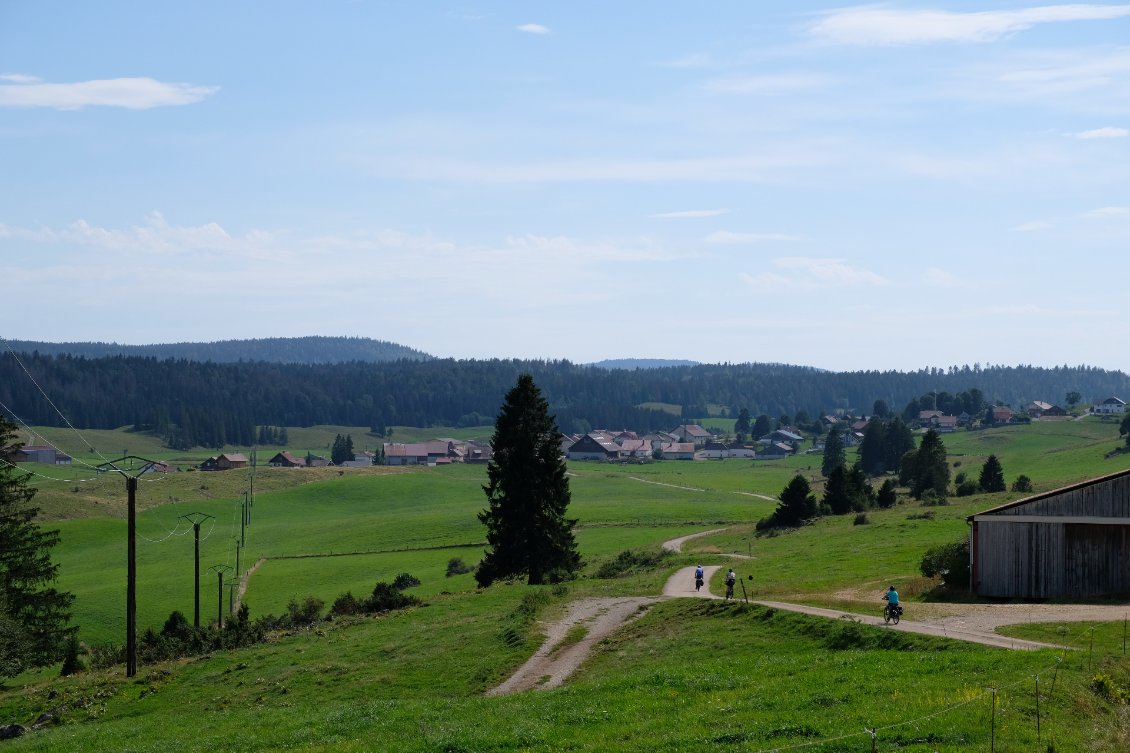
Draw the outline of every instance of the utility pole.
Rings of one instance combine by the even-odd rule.
[[[227,565],[212,565],[209,569],[216,572],[218,579],[218,618],[217,620],[219,629],[223,627],[223,581],[224,571],[232,569]]]
[[[195,512],[179,516],[192,522],[194,534],[194,628],[200,628],[200,530],[201,522],[214,516],[203,513]]]
[[[136,499],[138,476],[153,466],[156,461],[134,456],[126,456],[96,466],[95,470],[102,472],[110,471],[117,472],[125,478],[127,491],[127,580],[126,613],[126,677],[136,676],[137,666],[136,620]],[[129,474],[117,465],[129,459],[132,470],[134,460],[142,461],[142,465],[136,474]]]

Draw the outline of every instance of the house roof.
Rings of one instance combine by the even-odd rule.
[[[1101,404],[1108,405],[1126,405],[1125,401],[1113,396],[1103,400]]]
[[[241,453],[225,453],[220,455],[216,459],[217,461],[222,458],[226,459],[230,462],[247,462],[246,456]]]
[[[680,425],[671,433],[680,432],[693,437],[706,439],[712,437],[712,434],[701,426],[696,424],[692,424],[688,425]]]

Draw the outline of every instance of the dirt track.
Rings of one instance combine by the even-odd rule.
[[[546,638],[541,648],[504,683],[488,691],[489,696],[560,686],[586,660],[595,644],[629,622],[641,616],[657,601],[672,598],[695,598],[722,599],[709,590],[710,577],[722,566],[704,566],[707,584],[698,592],[694,586],[694,566],[682,568],[669,577],[660,596],[649,596],[581,599],[570,604],[564,618],[547,626]],[[833,619],[847,619],[888,629],[967,641],[989,646],[1019,650],[1030,650],[1060,647],[1041,643],[1010,638],[997,634],[994,630],[1002,625],[1032,622],[1113,621],[1123,619],[1130,611],[1130,606],[1080,605],[979,604],[911,605],[911,609],[922,607],[924,616],[916,620],[902,620],[898,626],[883,624],[878,597],[873,615],[783,602],[753,601],[763,606]],[[664,549],[679,552],[684,542],[722,530],[717,528],[664,542]],[[560,644],[577,624],[587,628],[583,638],[567,645]]]

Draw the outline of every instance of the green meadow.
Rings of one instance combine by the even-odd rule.
[[[917,570],[925,548],[967,535],[966,516],[1020,496],[1014,492],[952,499],[948,506],[925,508],[905,499],[893,509],[869,512],[867,525],[854,525],[854,516],[826,518],[797,530],[767,536],[753,528],[794,473],[805,473],[819,490],[819,454],[780,461],[670,461],[640,465],[570,464],[578,543],[586,563],[582,577],[562,588],[501,584],[478,591],[471,575],[444,575],[452,557],[473,565],[482,553],[485,467],[256,470],[254,504],[238,560],[247,577],[245,600],[254,616],[283,613],[288,601],[314,596],[329,604],[347,590],[360,597],[404,571],[420,579],[422,606],[377,617],[346,618],[276,635],[264,645],[140,669],[137,679],[126,681],[121,667],[58,679],[56,668],[23,675],[0,687],[0,721],[28,724],[53,709],[61,723],[2,744],[12,751],[113,750],[366,751],[663,751],[872,750],[871,728],[877,750],[1119,751],[1130,747],[1130,717],[1119,693],[1130,695],[1130,662],[1122,654],[1120,624],[1017,626],[1004,632],[1072,647],[1069,651],[1014,652],[779,612],[743,603],[665,601],[600,645],[579,673],[561,689],[500,697],[483,696],[538,648],[547,622],[576,597],[657,594],[675,568],[696,562],[735,566],[750,597],[875,610],[886,582],[897,582],[913,609],[928,610],[938,595]],[[192,617],[193,519],[201,521],[201,618],[214,621],[218,607],[216,566],[235,568],[243,493],[251,484],[249,471],[172,473],[140,485],[138,628],[158,627],[174,608]],[[123,643],[125,575],[124,481],[112,473],[89,480],[37,481],[47,522],[60,530],[60,586],[76,594],[75,620],[86,643]],[[943,435],[954,470],[975,476],[990,452],[1000,457],[1009,484],[1023,472],[1040,491],[1130,467],[1130,455],[1103,456],[1118,445],[1117,424],[1088,419]],[[719,528],[726,530],[693,541],[660,567],[609,580],[594,579],[595,568],[625,549],[654,550],[671,537]],[[542,594],[537,620],[522,620],[520,604],[532,593]]]

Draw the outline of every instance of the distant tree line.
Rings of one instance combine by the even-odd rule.
[[[775,364],[737,364],[682,366],[627,371],[576,365],[566,361],[470,360],[402,360],[385,363],[291,364],[256,362],[221,363],[125,356],[96,358],[30,353],[20,357],[35,382],[30,380],[14,357],[0,358],[0,400],[22,420],[33,425],[64,426],[64,420],[40,392],[40,387],[76,428],[131,428],[162,436],[171,447],[249,445],[259,440],[259,427],[311,426],[321,424],[367,426],[380,435],[390,426],[482,426],[498,413],[502,397],[521,372],[533,375],[562,431],[581,433],[597,428],[621,428],[645,431],[668,429],[682,420],[704,418],[708,404],[726,406],[736,420],[744,407],[747,417],[758,416],[748,432],[760,437],[771,415],[774,423],[817,422],[821,414],[835,412],[863,413],[871,406],[922,404],[924,395],[941,410],[980,401],[1018,404],[1077,391],[1091,401],[1130,393],[1130,376],[1091,367],[1009,367],[930,369],[913,372],[829,372],[813,368]],[[678,406],[682,416],[639,406],[656,403]]]

